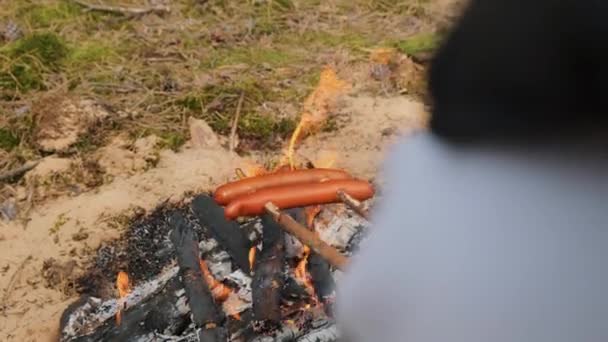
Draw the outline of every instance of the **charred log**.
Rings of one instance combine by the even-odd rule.
[[[258,255],[256,259],[254,269],[255,271],[252,282],[253,306],[254,318],[260,330],[266,331],[279,325],[281,321],[281,312],[280,307],[284,282],[285,255],[284,234],[282,230],[274,220],[268,215],[262,216],[263,232],[263,237],[262,250]]]
[[[69,307],[64,313],[61,319],[62,334],[60,341],[65,342],[139,341],[155,341],[151,338],[158,332],[169,335],[180,336],[190,323],[184,290],[177,276],[172,278],[157,291],[151,294],[144,300],[122,311],[120,324],[113,318],[116,308],[95,298],[84,297]]]
[[[335,284],[332,272],[328,262],[315,252],[311,252],[308,258],[308,262],[307,267],[312,279],[312,283],[316,294],[319,300],[323,303],[326,314],[331,317],[333,316],[333,307],[335,300]]]
[[[246,273],[250,273],[250,267],[248,254],[252,244],[240,227],[238,223],[234,221],[227,221],[224,216],[224,209],[217,204],[212,198],[206,195],[199,195],[192,202],[191,208],[197,218],[204,227],[206,227],[211,236],[227,251],[236,265]]]
[[[297,280],[292,277],[288,276],[289,277],[285,277],[285,282],[283,288],[282,295],[285,300],[289,301],[306,299],[310,298],[308,291],[300,284],[299,284]]]
[[[171,218],[171,222],[174,228],[170,234],[170,238],[174,246],[180,271],[181,280],[185,290],[191,312],[192,320],[198,330],[199,341],[224,341],[226,334],[222,326],[223,320],[214,301],[210,290],[207,286],[200,268],[200,256],[198,240],[194,231],[186,222],[183,216],[176,213]]]

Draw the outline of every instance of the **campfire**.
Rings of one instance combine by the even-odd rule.
[[[193,196],[177,206],[163,206],[149,216],[139,218],[130,228],[126,247],[100,249],[92,273],[82,281],[89,290],[80,299],[65,310],[61,320],[61,341],[322,341],[337,341],[339,333],[333,321],[336,281],[367,230],[369,223],[365,201],[373,197],[375,191],[367,181],[355,179],[346,171],[328,168],[332,158],[327,158],[313,167],[303,168],[296,165],[294,153],[296,143],[323,120],[329,100],[347,86],[328,69],[322,74],[320,86],[307,100],[301,122],[293,135],[282,163],[273,171],[250,165],[236,172],[240,179],[220,186],[212,193]],[[95,268],[115,269],[113,262],[126,266],[114,275],[115,296],[108,298],[98,295],[108,274]]]

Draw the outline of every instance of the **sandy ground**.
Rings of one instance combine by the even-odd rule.
[[[0,341],[56,341],[59,319],[66,306],[75,299],[74,293],[65,287],[76,277],[101,242],[120,237],[121,231],[120,219],[137,210],[150,210],[164,201],[178,201],[185,192],[207,190],[234,177],[235,168],[254,163],[260,163],[269,155],[244,158],[232,154],[215,143],[207,147],[194,143],[181,152],[162,151],[158,157],[158,164],[152,169],[135,173],[118,174],[113,181],[94,190],[75,196],[64,196],[34,208],[31,212],[27,225],[12,223],[0,227],[0,279],[1,297]],[[303,141],[297,152],[298,158],[317,160],[327,155],[333,155],[335,166],[344,168],[361,177],[370,178],[374,177],[388,146],[400,136],[425,126],[427,115],[422,104],[404,97],[377,98],[367,97],[348,97],[342,101],[338,116],[341,126],[338,131],[316,134]]]

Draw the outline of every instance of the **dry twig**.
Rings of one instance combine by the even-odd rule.
[[[39,160],[35,161],[32,161],[28,162],[21,166],[16,168],[0,174],[0,182],[2,181],[9,180],[26,172],[32,169],[37,166],[40,162]]]
[[[118,14],[129,16],[139,16],[153,13],[160,15],[165,14],[170,12],[170,8],[166,6],[159,5],[145,8],[129,7],[112,6],[104,4],[91,4],[87,2],[79,0],[73,0],[73,2],[81,6],[90,11],[95,11]]]
[[[244,99],[245,92],[241,92],[240,98],[239,98],[235,115],[232,125],[229,143],[230,153],[234,152],[235,149],[237,144],[237,133],[238,123],[242,108]]]
[[[343,191],[341,190],[337,192],[338,196],[343,203],[355,212],[367,220],[369,220],[369,213],[364,204]]]
[[[25,266],[32,258],[31,254],[29,256],[24,259],[20,265],[15,271],[11,277],[0,301],[0,311],[4,311],[7,307],[7,302],[10,297],[10,295],[12,292],[15,281],[16,282],[18,275],[22,272],[25,267]]]

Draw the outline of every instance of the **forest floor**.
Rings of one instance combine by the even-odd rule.
[[[207,191],[234,176],[237,167],[247,171],[258,166],[269,169],[284,163],[289,139],[306,114],[317,118],[297,145],[294,158],[301,164],[342,167],[361,177],[375,178],[386,149],[397,137],[425,127],[429,115],[425,103],[425,65],[459,8],[461,0],[247,0],[102,0],[0,0],[0,341],[55,341],[59,315],[78,293],[75,282],[99,246],[120,236],[133,213],[150,210],[165,201],[179,201],[186,192]],[[9,177],[8,173],[25,165],[28,170]]]

